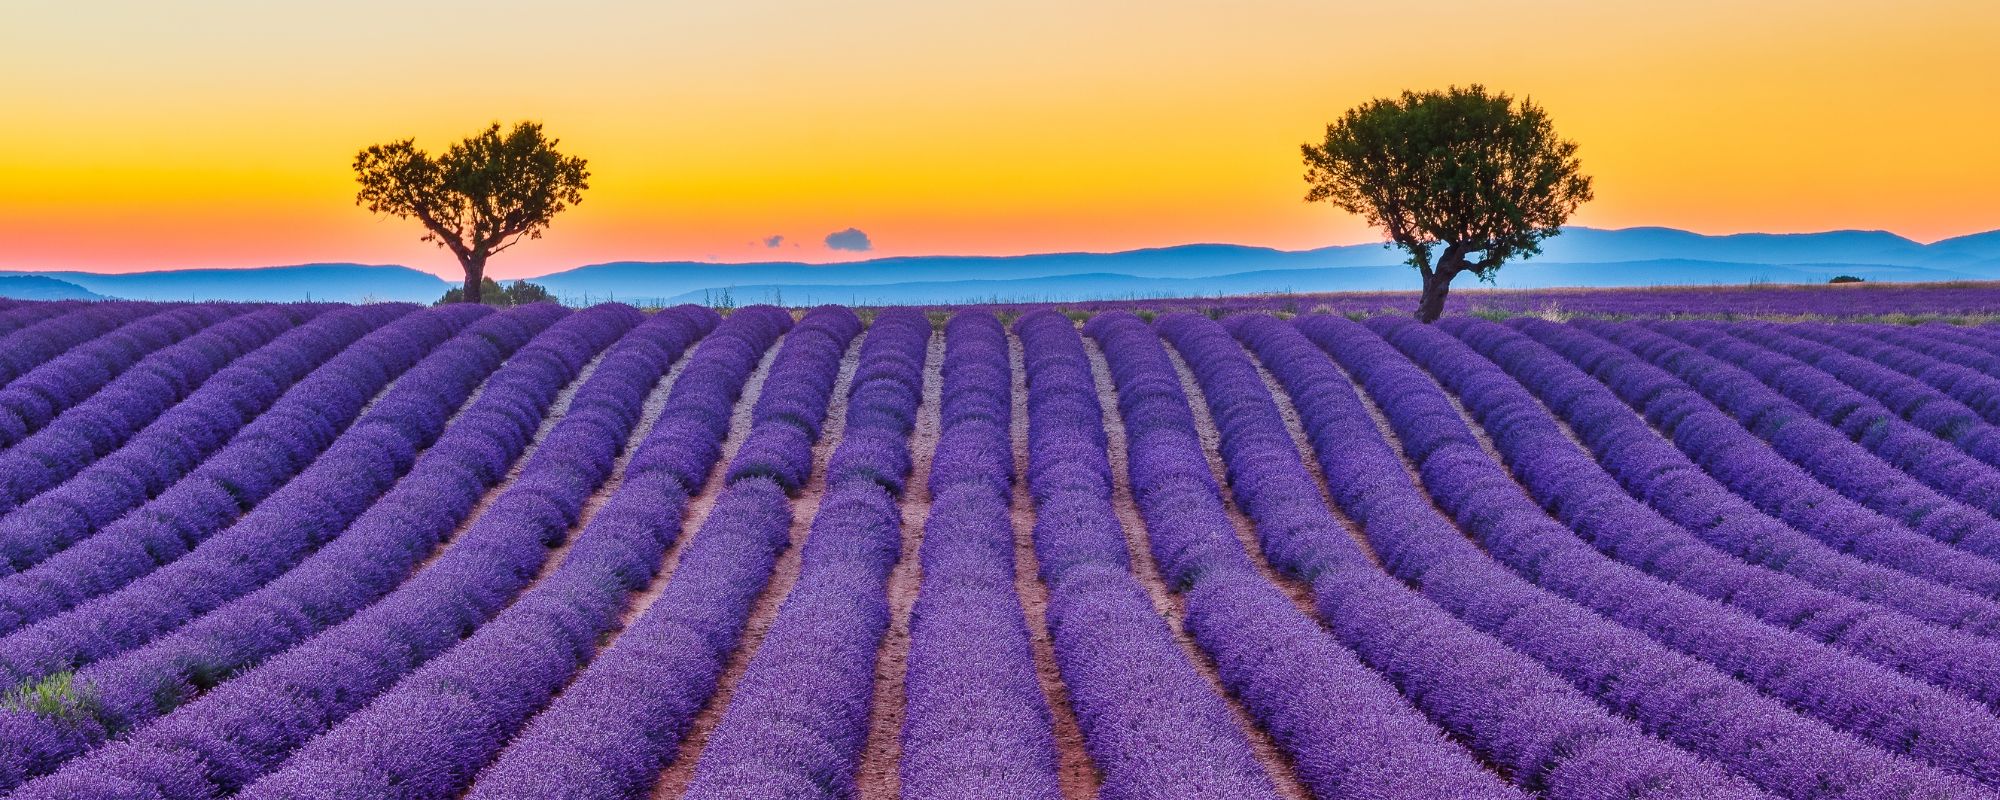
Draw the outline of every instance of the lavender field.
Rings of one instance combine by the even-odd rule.
[[[0,795],[24,798],[1695,798],[2000,798],[2000,328],[1973,324],[2000,310],[2000,288],[1934,287],[1593,292],[1499,306],[1471,294],[1436,326],[1371,311],[1399,297],[936,309],[625,307],[0,302]]]

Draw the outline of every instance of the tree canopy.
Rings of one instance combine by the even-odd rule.
[[[522,122],[504,134],[498,123],[454,145],[435,159],[416,147],[412,138],[368,147],[358,154],[353,165],[361,186],[356,202],[374,212],[415,219],[427,229],[423,238],[451,251],[465,269],[464,301],[480,302],[486,260],[524,240],[540,238],[556,215],[581,201],[589,176],[585,159],[561,154],[556,148],[559,140],[547,138],[540,123]]]
[[[1591,179],[1582,174],[1575,142],[1559,139],[1545,111],[1534,103],[1474,86],[1375,99],[1351,110],[1327,129],[1324,143],[1303,145],[1310,202],[1325,201],[1361,216],[1409,254],[1409,262],[1423,277],[1423,295],[1416,317],[1427,322],[1440,315],[1451,279],[1468,270],[1489,283],[1506,260],[1539,254],[1541,241],[1558,233],[1571,212],[1592,197]]]

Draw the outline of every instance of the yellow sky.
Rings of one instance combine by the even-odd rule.
[[[523,3],[410,0],[327,3],[6,1],[0,4],[0,268],[120,270],[338,260],[406,264],[450,275],[457,267],[408,221],[377,219],[354,205],[350,158],[363,145],[410,135],[434,149],[493,120],[540,119],[594,170],[593,189],[543,239],[497,257],[491,272],[511,278],[609,259],[842,259],[821,238],[851,225],[869,233],[877,255],[1107,250],[1210,240],[1295,248],[1371,240],[1375,234],[1334,208],[1304,203],[1297,148],[1350,105],[1399,90],[1475,82],[1537,99],[1581,148],[1599,198],[1572,221],[1593,226],[1666,225],[1710,232],[1884,228],[1925,241],[2000,227],[2000,4],[1967,1],[1389,3],[1128,1]]]

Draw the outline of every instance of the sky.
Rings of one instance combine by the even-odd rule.
[[[1106,251],[1197,242],[1226,242],[1294,249],[1379,240],[1360,220],[1328,205],[1305,203],[1299,149],[1349,106],[1405,90],[1478,83],[1541,103],[1595,178],[1596,197],[1571,222],[1600,227],[1663,225],[1709,233],[1885,229],[1925,242],[2000,227],[2000,5],[1987,0],[1574,1],[1365,3],[1294,0],[919,0],[671,2],[351,0],[345,2],[0,0],[0,269],[138,270],[340,261],[398,263],[453,277],[458,266],[410,221],[378,217],[354,205],[353,155],[364,145],[408,137],[434,151],[495,121],[538,120],[594,173],[583,203],[557,218],[546,237],[496,256],[487,274],[510,279],[611,260],[836,261],[890,255]]]

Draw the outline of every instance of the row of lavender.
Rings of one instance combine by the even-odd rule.
[[[626,445],[640,422],[643,400],[690,337],[672,335],[671,320],[656,319],[638,329],[661,328],[654,339],[625,337],[584,389],[600,383],[616,391],[616,404],[590,423],[611,436],[592,445],[586,473],[570,472],[571,483],[592,491],[612,477],[618,452],[633,449],[614,494],[587,519],[581,496],[563,507],[563,528],[583,524],[563,557],[519,589],[511,604],[463,641],[416,669],[355,714],[291,754],[279,769],[244,788],[241,797],[451,797],[461,793],[471,778],[506,746],[513,732],[561,690],[596,652],[600,638],[615,631],[628,594],[649,582],[665,551],[680,535],[682,509],[707,476],[706,463],[677,474],[675,459],[655,455],[672,440],[719,441],[738,393],[763,352],[791,320],[773,309],[756,309],[729,319],[698,349],[671,387],[660,416],[641,441]]]

